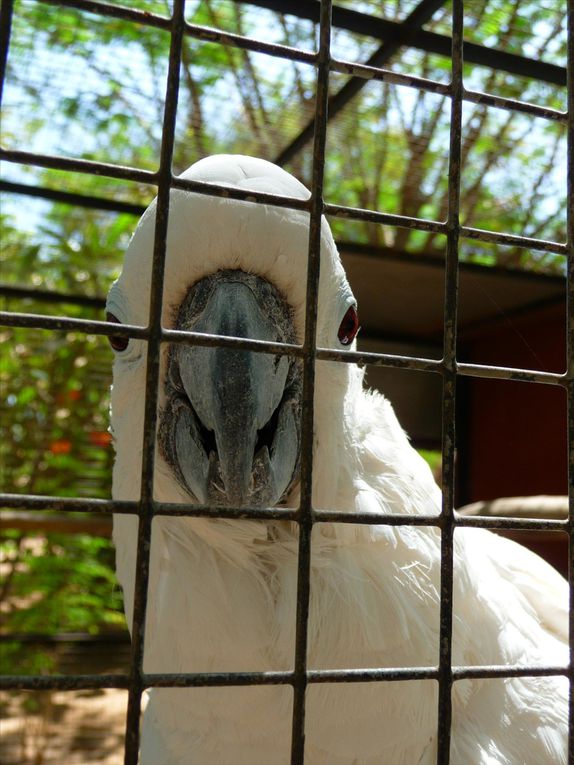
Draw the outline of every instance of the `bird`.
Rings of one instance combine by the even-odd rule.
[[[164,328],[284,343],[304,342],[309,225],[309,211],[251,201],[248,192],[266,192],[308,201],[311,192],[288,172],[260,158],[223,154],[200,159],[180,177],[247,192],[244,199],[171,188],[162,310]],[[153,520],[144,655],[145,672],[260,672],[293,670],[297,600],[298,525],[293,521],[159,515]],[[161,502],[264,508],[298,508],[300,500],[303,365],[295,356],[166,342],[161,344],[153,496]],[[309,670],[438,666],[439,659],[441,538],[438,526],[381,524],[315,522],[312,533],[307,666]],[[355,363],[317,359],[315,373],[312,487],[312,507],[346,513],[441,514],[441,492],[424,460],[412,446],[386,397],[364,387],[364,369]],[[518,544],[484,529],[456,528],[454,538],[452,665],[457,666],[522,665],[567,666],[567,587],[565,580],[546,562]],[[152,688],[143,718],[140,755],[143,765],[277,765],[290,762],[293,691],[288,684],[236,687]],[[309,684],[306,691],[305,762],[309,765],[428,765],[437,761],[438,683],[433,679]],[[452,691],[451,764],[460,765],[557,765],[567,762],[567,677],[559,675],[455,680]],[[111,426],[115,450],[112,496],[115,501],[140,499],[147,346],[145,339],[110,336],[114,351]],[[359,311],[326,219],[322,218],[316,345],[343,353],[355,350]],[[108,321],[147,326],[156,210],[154,201],[143,215],[127,248],[121,274],[111,287],[107,302]],[[138,517],[119,513],[113,517],[117,575],[123,589],[128,625],[133,615]]]

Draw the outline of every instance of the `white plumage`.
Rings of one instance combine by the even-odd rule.
[[[297,526],[284,522],[235,521],[162,517],[153,523],[145,669],[154,672],[288,670],[293,667],[296,600]],[[438,663],[440,532],[432,528],[316,524],[313,534],[308,668],[333,668],[434,666]],[[319,361],[316,374],[313,506],[349,512],[440,513],[440,493],[426,464],[411,447],[387,400],[362,388],[363,371],[354,365]],[[458,530],[455,535],[454,618],[453,653],[455,665],[567,664],[567,584],[548,564],[518,545],[482,530]],[[274,285],[290,305],[296,335],[301,339],[304,325],[308,223],[307,213],[173,190],[170,209],[163,324],[170,328],[189,288],[208,275],[228,268],[255,274]],[[141,754],[144,765],[277,765],[289,762],[292,692],[288,686],[154,690],[145,714]],[[305,761],[310,765],[410,765],[436,762],[437,684],[433,681],[311,685],[308,690]],[[455,682],[453,694],[452,762],[456,765],[555,765],[566,762],[567,680],[563,676]],[[118,500],[138,499],[144,402],[146,346],[133,338],[126,349],[115,356],[111,419],[117,451],[112,495]],[[108,308],[122,322],[147,325],[155,210],[153,203],[140,222],[127,252],[123,273],[110,292]],[[259,159],[219,155],[196,163],[182,177],[306,199],[308,191],[285,171]],[[336,330],[353,299],[327,223],[323,220],[317,344],[340,349]],[[137,519],[117,514],[114,525],[118,575],[124,591],[128,622],[132,611],[136,553]],[[156,458],[155,495],[162,501],[193,502],[159,449]],[[163,348],[159,407],[166,407],[168,351]],[[297,507],[297,485],[280,501],[283,506]]]

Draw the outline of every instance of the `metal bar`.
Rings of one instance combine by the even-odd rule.
[[[368,80],[380,81],[446,96],[450,95],[449,85],[441,82],[413,75],[400,73],[393,70],[356,63],[344,60],[333,59],[331,63],[331,69],[345,75],[358,77]],[[517,111],[545,119],[566,123],[567,119],[567,113],[556,109],[498,95],[463,89],[463,100],[470,102],[512,111]]]
[[[474,103],[512,111],[516,111],[533,116],[566,124],[567,120],[567,113],[550,107],[542,106],[519,100],[483,92],[463,89],[463,100]]]
[[[204,687],[230,687],[276,685],[293,685],[296,673],[288,671],[270,671],[266,672],[217,672],[195,673],[143,673],[142,679],[146,687],[169,688]],[[131,676],[119,673],[103,675],[53,675],[49,676],[5,675],[0,677],[0,690],[55,690],[68,691],[107,688],[129,689]],[[401,682],[439,679],[439,670],[434,667],[411,667],[407,668],[369,668],[336,670],[307,670],[308,683],[321,684],[328,683]],[[561,676],[568,674],[570,668],[561,666],[490,665],[476,666],[452,667],[453,680],[519,677]]]
[[[387,61],[404,45],[408,45],[415,32],[427,22],[438,9],[444,5],[445,0],[421,0],[411,13],[398,25],[397,34],[384,42],[368,59],[367,66],[379,66]],[[363,89],[367,82],[359,77],[353,77],[329,99],[328,108],[328,120],[334,117]],[[284,165],[293,159],[314,135],[316,116],[315,114],[300,132],[274,159],[275,164]]]
[[[67,7],[93,14],[116,18],[126,21],[144,26],[149,26],[163,29],[167,32],[171,32],[171,19],[167,16],[147,12],[124,6],[93,0],[40,0],[43,4],[59,7]]]
[[[446,223],[388,213],[327,203],[324,211],[325,215],[352,220],[359,220],[386,225],[408,228],[429,232],[441,234],[446,234],[447,230]]]
[[[312,201],[288,196],[250,190],[245,190],[235,187],[219,185],[200,181],[196,181],[175,177],[171,180],[173,188],[211,196],[215,196],[249,202],[254,203],[268,204],[279,207],[283,207],[296,210],[309,211]]]
[[[2,102],[7,63],[10,40],[13,11],[13,0],[2,0],[0,8],[0,107]]]
[[[568,36],[567,41],[568,101],[567,152],[567,291],[566,299],[567,311],[567,370],[568,384],[567,388],[568,446],[568,483],[569,505],[569,565],[568,569],[569,591],[569,705],[568,763],[574,763],[574,0],[568,0]]]
[[[110,688],[128,689],[130,685],[130,676],[125,674],[100,674],[96,675],[72,675],[68,676],[56,675],[51,676],[41,675],[36,676],[30,675],[6,675],[0,676],[0,690],[30,690],[34,691],[49,690],[58,690],[65,691]]]
[[[442,505],[440,597],[440,618],[437,765],[447,765],[450,761],[450,749],[452,706],[452,682],[453,572],[454,505],[456,422],[456,392],[457,364],[456,359],[458,292],[458,252],[460,231],[459,214],[460,203],[463,72],[463,0],[453,0],[452,21],[452,62],[450,131],[448,189],[447,244],[445,270],[443,401],[442,469],[443,473]]]
[[[316,332],[317,322],[322,218],[324,210],[323,189],[328,112],[331,28],[331,0],[322,0],[320,16],[315,103],[312,176],[311,186],[305,319],[302,404],[301,421],[302,434],[301,439],[300,511],[297,562],[297,591],[291,748],[291,765],[303,765],[305,754],[305,721],[307,676],[308,622],[309,618],[312,517],[314,405]]]
[[[316,64],[316,54],[303,50],[280,44],[272,43],[229,32],[225,32],[212,28],[199,25],[186,24],[186,34],[201,41],[215,43],[246,50],[300,63],[314,65]]]
[[[567,255],[567,248],[566,244],[536,239],[536,238],[496,232],[464,226],[461,226],[460,231],[461,236],[471,239],[505,245],[521,247],[537,250],[542,250],[562,255]]]
[[[157,173],[130,167],[108,163],[45,154],[34,152],[28,152],[17,150],[7,149],[0,147],[0,161],[5,161],[20,164],[92,175],[109,177],[119,180],[124,180],[151,185],[157,185]]]
[[[149,337],[148,328],[100,321],[0,311],[0,326],[47,330],[77,331],[106,336],[116,335],[144,339]],[[220,347],[237,348],[276,355],[303,356],[305,352],[303,348],[297,345],[173,330],[161,330],[161,341],[197,345],[207,347]],[[319,347],[314,350],[315,359],[393,368],[411,369],[418,371],[441,373],[445,363],[441,360],[360,351],[352,352]],[[533,382],[566,387],[569,383],[569,375],[542,371],[464,363],[457,363],[457,373],[464,376],[493,379]]]
[[[65,497],[5,493],[0,495],[0,508],[25,509],[41,512],[46,511],[109,514],[116,513],[138,515],[140,503],[136,501],[120,501],[91,498],[80,499]],[[234,507],[211,505],[194,505],[153,501],[154,515],[238,519],[299,521],[301,511],[287,508]],[[444,525],[443,516],[427,514],[407,515],[388,513],[363,513],[318,509],[312,511],[313,523],[341,523],[400,526],[432,526],[440,528]],[[514,517],[480,516],[463,516],[455,515],[457,527],[487,528],[503,530],[537,530],[569,532],[571,522],[566,519],[543,519]]]
[[[459,375],[492,379],[500,379],[566,386],[568,383],[568,378],[566,374],[562,374],[532,370],[517,369],[513,368],[481,366],[477,364],[465,363],[458,362],[457,367],[457,371]]]
[[[112,199],[70,192],[8,181],[0,180],[0,192],[4,192],[45,199],[90,209],[120,213],[126,213],[140,217],[145,210],[145,206]]]
[[[142,694],[145,686],[142,678],[153,513],[153,496],[158,389],[160,373],[161,319],[169,211],[172,177],[171,167],[175,140],[175,131],[185,16],[185,0],[174,0],[171,28],[170,50],[161,147],[154,239],[149,310],[149,331],[146,373],[144,421],[141,481],[141,506],[139,516],[132,633],[131,679],[126,720],[125,765],[137,765],[140,737],[139,733]]]
[[[31,299],[38,302],[49,303],[64,303],[98,309],[103,309],[107,303],[104,298],[85,295],[64,293],[60,292],[8,284],[0,284],[0,294],[6,298],[23,299]]]
[[[212,28],[208,26],[185,23],[184,34],[204,42],[216,43],[231,47],[235,47],[312,65],[316,63],[316,54],[289,46],[266,42],[246,36]],[[169,32],[170,28],[170,19],[164,16],[123,6],[89,0],[38,0],[46,5],[62,6],[97,15],[107,17],[117,18],[130,23],[157,28]]]
[[[0,161],[2,161],[92,175],[100,175],[116,179],[132,181],[152,185],[158,185],[159,174],[135,168],[100,162],[0,148]],[[297,198],[252,191],[245,191],[241,189],[172,177],[171,181],[172,187],[197,193],[257,203],[262,203],[299,210],[309,210],[309,201]]]

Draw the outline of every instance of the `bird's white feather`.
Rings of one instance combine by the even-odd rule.
[[[153,523],[144,669],[155,672],[285,670],[293,667],[296,602],[297,526],[289,523],[161,517]],[[319,523],[313,529],[308,667],[332,668],[437,666],[439,637],[440,533],[436,528]],[[440,513],[440,493],[425,462],[411,447],[388,402],[381,395],[363,390],[362,371],[350,364],[318,362],[316,378],[313,499],[315,507],[347,512]],[[457,664],[566,663],[566,584],[551,568],[523,548],[482,530],[457,530],[455,540],[453,663]],[[193,282],[219,269],[240,268],[271,280],[292,306],[299,338],[304,327],[308,213],[173,190],[171,197],[164,302],[164,326],[171,326],[175,310]],[[289,762],[292,692],[288,686],[226,688],[156,689],[145,714],[141,756],[145,765],[252,765]],[[308,765],[411,765],[436,761],[437,686],[435,680],[383,683],[317,684],[308,689],[306,741]],[[456,681],[453,693],[453,764],[460,765],[554,765],[566,762],[566,679],[559,677]],[[134,340],[129,355],[115,360],[112,406],[117,457],[114,472],[114,499],[139,498],[146,348]],[[153,204],[143,217],[129,247],[123,272],[109,297],[120,320],[147,325],[155,210]],[[219,156],[198,162],[182,177],[307,199],[308,191],[290,175],[266,162],[244,157]],[[336,332],[350,292],[328,225],[323,221],[317,342],[320,346],[337,347]],[[138,519],[116,515],[114,532],[118,575],[124,589],[128,621],[132,613]],[[179,502],[190,501],[159,453],[156,460],[155,490],[158,500]],[[284,504],[297,507],[295,490]],[[167,363],[162,349],[162,376]]]

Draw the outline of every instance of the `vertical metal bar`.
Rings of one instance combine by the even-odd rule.
[[[137,765],[140,735],[139,728],[141,709],[141,697],[144,689],[142,680],[146,615],[153,513],[153,496],[156,426],[160,359],[161,321],[166,245],[172,172],[172,161],[179,86],[183,34],[185,19],[185,0],[175,0],[171,24],[171,33],[168,74],[161,149],[150,294],[149,321],[149,335],[147,356],[140,513],[138,532],[136,574],[132,631],[132,649],[130,683],[126,724],[125,765]]]
[[[448,196],[447,243],[445,275],[445,304],[443,350],[443,440],[442,447],[443,469],[443,499],[441,523],[440,643],[439,650],[438,738],[437,747],[437,764],[448,765],[450,758],[451,721],[452,713],[452,620],[454,507],[456,400],[456,350],[458,295],[458,251],[460,228],[459,216],[461,163],[462,98],[463,92],[462,73],[463,51],[463,0],[454,0],[452,24],[452,66]]]
[[[13,0],[2,0],[0,8],[0,105],[2,104],[2,100],[6,73],[11,31],[13,11]]]
[[[310,592],[311,537],[312,529],[312,488],[314,407],[315,358],[320,260],[321,222],[324,204],[323,189],[327,125],[331,26],[331,0],[321,0],[319,46],[317,62],[317,83],[315,105],[315,125],[309,231],[309,247],[307,281],[303,370],[301,490],[299,528],[295,653],[294,666],[291,765],[302,765],[304,761],[305,739],[305,710],[307,679],[307,647]]]
[[[567,109],[568,113],[567,132],[567,381],[568,439],[568,477],[569,511],[569,647],[570,654],[569,671],[569,716],[568,763],[574,763],[574,0],[568,1],[567,77]]]

